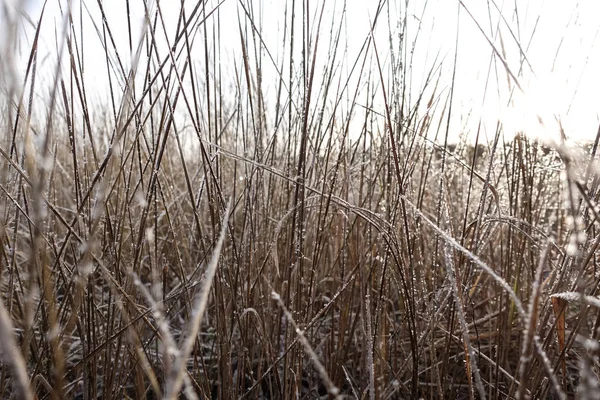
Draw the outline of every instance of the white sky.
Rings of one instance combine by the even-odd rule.
[[[600,91],[600,51],[598,33],[600,26],[600,0],[563,1],[555,0],[523,0],[501,1],[463,0],[464,7],[456,0],[409,1],[408,46],[416,39],[412,73],[409,77],[414,96],[419,93],[426,73],[434,67],[437,57],[441,77],[437,92],[440,97],[439,111],[449,93],[458,31],[457,65],[450,135],[455,138],[461,131],[473,135],[481,119],[483,135],[493,136],[498,118],[502,121],[506,135],[522,130],[529,134],[555,138],[558,132],[556,118],[560,119],[568,137],[578,140],[594,138],[598,129],[600,110],[598,95]],[[221,21],[221,63],[233,67],[224,73],[234,76],[233,66],[241,63],[238,13],[243,13],[240,3],[251,3],[256,12],[262,10],[262,28],[265,45],[277,61],[282,57],[281,47],[284,7],[292,3],[284,0],[224,0],[219,9]],[[73,13],[78,21],[81,4],[85,3],[83,31],[85,39],[86,87],[92,98],[95,90],[98,101],[107,101],[106,67],[102,47],[87,12],[100,28],[100,21],[97,1],[73,1]],[[346,36],[343,41],[348,53],[341,66],[347,71],[358,56],[360,48],[369,34],[369,26],[378,1],[346,0]],[[41,69],[47,69],[47,83],[56,64],[55,29],[60,32],[62,21],[59,5],[66,6],[66,1],[48,0],[40,51],[44,48],[47,54],[40,58]],[[125,0],[103,0],[108,21],[114,32],[121,57],[129,64]],[[389,0],[389,7],[376,28],[375,39],[382,62],[389,63],[388,18],[393,25],[402,16],[405,0]],[[168,36],[173,39],[180,2],[162,0],[160,4],[167,20]],[[523,90],[518,90],[497,57],[494,62],[486,85],[492,50],[486,36],[503,56],[512,72],[516,75]],[[332,20],[339,21],[344,0],[326,0],[324,26]],[[32,21],[38,21],[41,8],[41,1],[0,0],[0,4],[23,4]],[[22,52],[17,70],[23,74],[26,63],[27,50],[32,38],[32,29],[25,29],[19,45]],[[327,64],[328,27],[322,29],[316,66]],[[134,34],[134,49],[141,32],[142,0],[130,0],[133,18],[139,22]],[[265,82],[275,82],[275,70],[265,61]],[[267,100],[275,94],[275,83],[266,86]],[[202,41],[198,38],[198,62],[203,62]],[[378,93],[377,111],[383,113],[383,95]],[[311,0],[311,9],[321,8],[322,1]],[[378,81],[375,64],[371,64],[372,79]],[[186,10],[191,11],[197,2],[186,1]],[[468,12],[472,14],[485,33],[480,31]],[[528,63],[524,63],[517,42],[526,56]],[[209,10],[220,2],[208,0]],[[392,26],[392,36],[397,38],[397,26]],[[302,16],[297,9],[299,31]],[[511,88],[515,92],[509,102]],[[296,47],[300,60],[299,43]]]

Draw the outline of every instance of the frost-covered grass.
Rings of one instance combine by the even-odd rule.
[[[121,50],[126,39],[109,19],[95,21],[98,37],[107,47],[94,57],[106,65],[106,102],[93,100],[85,73],[83,23],[92,23],[74,11],[66,23],[68,34],[56,36],[57,54],[63,51],[63,68],[50,70],[50,81],[43,80],[35,30],[47,22],[38,16],[31,23],[33,36],[15,37],[0,59],[3,74],[0,122],[0,398],[9,398],[327,398],[565,398],[578,390],[582,399],[597,394],[600,323],[597,263],[598,140],[584,148],[568,142],[543,144],[520,135],[507,140],[501,124],[490,142],[449,144],[451,91],[437,85],[439,63],[434,63],[416,97],[408,82],[413,68],[407,57],[415,43],[390,36],[389,45],[368,39],[354,60],[345,53],[343,12],[326,21],[289,0],[278,48],[268,48],[261,35],[261,2],[239,2],[237,15],[221,15],[218,2],[192,2],[163,28],[163,10],[150,5],[141,41]],[[232,59],[221,51],[219,23],[224,18],[234,18],[240,54]],[[389,22],[387,3],[381,2],[381,13],[372,23],[400,34],[410,13],[401,8],[399,27]],[[5,15],[6,32],[19,25]]]

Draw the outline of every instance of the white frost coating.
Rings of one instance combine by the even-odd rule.
[[[596,297],[582,294],[575,292],[563,292],[559,293],[555,293],[549,297],[555,298],[559,298],[568,301],[577,301],[593,307],[600,308],[600,299]]]
[[[578,247],[576,241],[572,240],[571,240],[568,245],[567,244],[566,251],[567,255],[571,256],[575,256],[578,255]]]
[[[574,219],[571,215],[569,215],[565,217],[565,223],[567,228],[571,230],[575,228]]]
[[[152,228],[147,228],[145,232],[146,239],[148,242],[152,242],[154,239],[154,232]]]

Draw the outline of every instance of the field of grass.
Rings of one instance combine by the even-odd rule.
[[[582,147],[568,141],[543,143],[519,134],[509,140],[500,121],[488,140],[451,142],[453,81],[443,90],[435,62],[419,90],[408,84],[415,44],[404,37],[411,14],[396,3],[402,20],[390,23],[389,3],[382,0],[370,23],[396,32],[387,45],[367,37],[351,59],[341,35],[347,28],[341,11],[329,19],[317,3],[286,1],[278,48],[269,48],[262,34],[264,4],[239,0],[236,15],[222,15],[219,2],[191,2],[167,25],[162,14],[167,2],[149,3],[139,43],[133,23],[118,27],[107,17],[94,22],[95,40],[104,43],[94,60],[105,69],[106,93],[97,100],[86,77],[86,8],[80,5],[55,22],[68,33],[51,38],[63,63],[38,57],[44,14],[30,20],[4,11],[0,80],[0,399],[194,398],[209,399],[359,398],[364,399],[599,398],[600,312],[598,257],[598,140]],[[232,58],[218,46],[226,18],[241,52]],[[507,74],[499,53],[489,52],[510,89],[516,89],[519,75]],[[103,1],[85,4],[104,15]],[[43,79],[42,65],[50,65],[50,79]],[[20,38],[21,24],[32,34]]]

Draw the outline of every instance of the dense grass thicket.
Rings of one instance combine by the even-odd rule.
[[[356,58],[349,58],[342,34],[347,29],[343,7],[330,16],[307,2],[287,0],[278,48],[268,48],[262,34],[264,4],[240,0],[237,15],[221,14],[220,2],[190,2],[167,24],[162,13],[168,2],[148,2],[139,43],[132,20],[117,29],[108,17],[94,21],[95,37],[85,36],[82,26],[91,23],[83,5],[62,3],[62,20],[44,21],[44,12],[29,20],[10,12],[4,12],[0,128],[0,397],[24,399],[205,398],[233,399],[334,398],[396,399],[409,398],[597,398],[600,313],[598,257],[598,141],[581,148],[567,141],[544,143],[504,132],[501,120],[488,141],[450,143],[453,83],[442,89],[440,64],[435,61],[418,91],[410,83],[413,48],[427,43],[408,40],[411,12],[403,5],[382,1],[371,22],[374,29],[389,29],[389,43],[365,39]],[[106,94],[92,94],[86,75],[86,40],[104,44],[94,61],[105,64]],[[39,31],[54,21],[59,27],[53,40],[62,62],[38,58]],[[500,80],[516,91],[520,67],[510,72],[497,51],[489,51]],[[218,46],[225,18],[234,25],[239,55],[225,54]],[[84,5],[104,15],[102,0]]]

